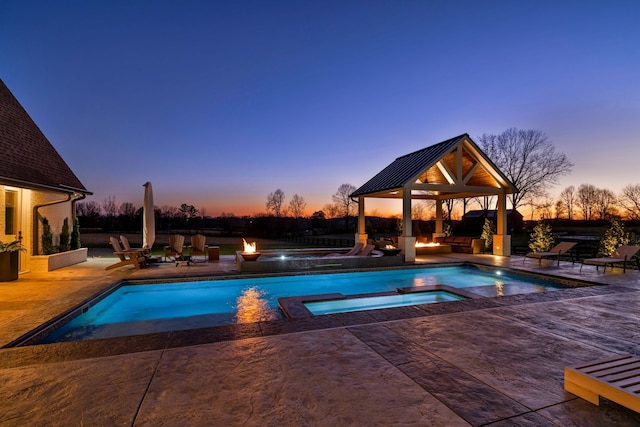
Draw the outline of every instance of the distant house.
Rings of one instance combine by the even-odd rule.
[[[27,251],[20,254],[20,270],[25,271],[35,267],[34,257],[42,254],[41,239],[43,217],[48,219],[53,235],[54,245],[59,243],[59,236],[65,217],[71,227],[75,217],[75,203],[91,194],[80,181],[3,82],[0,79],[0,241],[6,243],[20,238]]]
[[[464,225],[470,228],[477,228],[481,229],[484,223],[484,219],[487,218],[495,223],[497,214],[496,210],[473,210],[467,212],[463,217]],[[516,210],[510,209],[506,210],[507,218],[507,228],[510,230],[520,230],[523,226],[523,215]]]

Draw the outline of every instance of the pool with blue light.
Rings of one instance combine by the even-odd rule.
[[[181,283],[124,284],[99,301],[88,301],[80,314],[53,329],[40,343],[94,339],[243,323],[248,323],[282,319],[284,315],[278,306],[278,299],[305,295],[339,293],[346,295],[355,295],[393,292],[400,288],[446,285],[453,288],[464,288],[480,296],[488,297],[549,291],[566,288],[564,284],[468,265],[448,267],[434,267],[330,274],[320,274],[181,282]],[[411,304],[430,303],[426,300],[412,302]]]

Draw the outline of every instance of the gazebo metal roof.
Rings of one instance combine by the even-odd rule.
[[[468,134],[463,134],[398,158],[351,194],[351,197],[402,198],[405,191],[411,191],[411,197],[415,199],[433,199],[438,200],[513,193],[519,191],[470,138]]]

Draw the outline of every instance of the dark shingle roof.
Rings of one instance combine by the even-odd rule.
[[[55,189],[65,192],[71,191],[68,187],[82,192],[89,193],[84,186],[3,82],[0,79],[0,182],[22,187],[45,188]]]
[[[497,215],[497,210],[472,210],[466,212],[463,217],[468,219],[477,218],[484,218],[486,215],[486,218],[495,218]],[[514,210],[508,209],[504,212],[506,212],[507,216],[511,215]],[[523,216],[516,210],[515,212],[520,216]]]
[[[421,173],[424,169],[429,167],[434,164],[461,141],[465,138],[469,138],[468,134],[463,134],[450,139],[403,156],[399,157],[393,162],[359,188],[350,195],[353,197],[391,190],[398,189]]]

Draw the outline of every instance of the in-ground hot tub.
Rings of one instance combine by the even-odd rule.
[[[441,284],[433,285],[398,288],[395,292],[387,292],[348,296],[340,293],[279,298],[278,303],[285,316],[292,318],[301,318],[318,315],[390,308],[422,304],[430,304],[444,302],[461,301],[467,299],[481,298],[481,296],[475,293]]]

